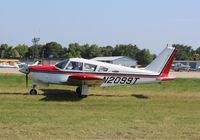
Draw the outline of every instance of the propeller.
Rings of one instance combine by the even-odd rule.
[[[26,75],[26,88],[28,88],[28,72]]]
[[[26,88],[28,88],[28,78],[29,70],[28,65],[26,65],[22,67],[19,71],[25,74]]]

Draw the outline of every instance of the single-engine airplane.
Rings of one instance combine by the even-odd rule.
[[[55,65],[46,65],[28,66],[24,67],[19,71],[26,74],[26,86],[28,83],[28,74],[32,78],[33,82],[32,87],[34,87],[30,90],[30,94],[33,95],[37,94],[36,86],[41,85],[47,86],[50,84],[56,84],[77,86],[76,92],[78,96],[83,97],[87,97],[88,93],[88,87],[93,86],[100,85],[100,87],[105,87],[123,85],[129,85],[150,83],[159,82],[163,81],[174,80],[174,77],[169,76],[169,71],[176,54],[176,49],[173,47],[167,46],[158,56],[155,60],[152,61],[149,65],[142,69],[138,68],[133,68],[112,64],[79,58],[74,58],[66,59],[60,62]]]

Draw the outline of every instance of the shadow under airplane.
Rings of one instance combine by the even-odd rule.
[[[40,99],[42,101],[79,101],[83,99],[84,98],[82,98],[78,96],[77,95],[74,91],[70,90],[56,89],[39,89],[43,91],[44,98]],[[138,99],[149,99],[149,97],[142,94],[123,95],[119,95],[115,94],[117,95],[109,94],[91,94],[88,96],[92,96],[107,97],[130,97],[130,96],[134,97]],[[26,96],[30,94],[26,93],[1,93],[0,95],[26,95]]]
[[[103,94],[105,95],[97,94],[91,94],[88,96],[95,96],[108,97],[131,97],[129,96],[131,95],[115,95],[111,94],[113,95],[109,94]],[[131,96],[136,97],[134,98],[143,99],[147,99],[150,97],[146,96],[145,96],[141,94],[132,94]]]
[[[42,95],[46,96],[40,100],[45,101],[79,101],[83,99],[84,98],[82,98],[78,96],[77,96],[75,92],[70,90],[56,89],[40,89],[45,93]],[[99,94],[91,94],[88,96],[93,96],[110,97],[130,97],[130,95],[113,95],[107,94],[108,95],[103,94],[105,95]],[[136,98],[139,99],[149,99],[149,97],[141,94],[132,94],[131,96]]]
[[[149,97],[141,94],[134,94],[130,95],[132,96],[139,99],[149,99]]]
[[[78,96],[77,96],[75,92],[70,90],[54,89],[40,89],[45,93],[43,94],[45,97],[39,100],[46,101],[79,101],[83,99],[84,98],[82,98]]]

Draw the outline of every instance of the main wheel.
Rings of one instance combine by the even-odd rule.
[[[81,93],[81,89],[82,91],[81,87],[77,87],[76,92],[76,94],[79,95],[77,96],[81,98],[85,98],[89,95],[82,95]]]
[[[30,91],[30,95],[37,95],[37,90],[35,89],[31,89]]]
[[[81,95],[81,98],[87,98],[88,95]]]

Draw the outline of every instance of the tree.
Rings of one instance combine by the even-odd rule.
[[[192,57],[192,60],[197,61],[199,61],[200,59],[200,54],[199,54],[195,52],[194,52],[191,57]]]
[[[143,65],[141,66],[146,66],[147,65],[153,60],[154,56],[155,55],[151,55],[150,51],[148,49],[144,49],[140,51],[139,52],[137,55],[138,64]]]
[[[173,47],[175,47],[177,49],[176,60],[192,60],[192,54],[193,50],[191,46],[176,44],[174,44]]]
[[[35,45],[37,46],[32,46],[28,48],[28,51],[25,55],[25,57],[34,58],[42,58],[43,54],[43,47],[45,46],[41,45]]]
[[[20,58],[21,57],[17,50],[15,48],[11,50],[11,54],[13,58]]]
[[[90,46],[88,50],[88,54],[89,52],[88,57],[89,59],[99,56],[100,56],[100,51],[99,47],[95,44],[94,44]]]
[[[15,49],[18,53],[21,58],[24,58],[26,54],[28,51],[28,46],[24,44],[22,45],[20,44],[16,46]]]
[[[191,60],[198,61],[200,60],[200,47],[196,48],[198,49],[192,51],[192,53]]]
[[[128,45],[116,45],[116,47],[114,49],[113,55],[116,56],[127,56],[132,58],[135,59],[137,54],[139,51],[138,47],[135,45],[130,44]]]
[[[101,55],[102,56],[112,56],[113,54],[113,47],[111,46],[108,46],[104,47],[100,47]]]
[[[80,48],[79,49],[81,57],[84,58],[89,59],[90,50],[89,52],[90,48],[90,45],[88,44],[83,44],[85,45],[80,45]]]
[[[3,58],[9,58],[13,55],[11,55],[12,46],[10,46],[7,44],[1,44],[0,49],[0,57]]]
[[[71,43],[70,45],[69,43],[68,51],[65,55],[66,58],[79,57],[81,57],[81,50],[82,52],[81,46],[77,43]]]
[[[199,54],[200,56],[200,47],[198,47],[195,51],[195,53]]]
[[[47,58],[63,58],[64,54],[64,52],[62,46],[56,42],[52,42],[45,44],[43,47],[41,52],[39,53],[41,54],[42,51],[44,53],[44,57]]]

